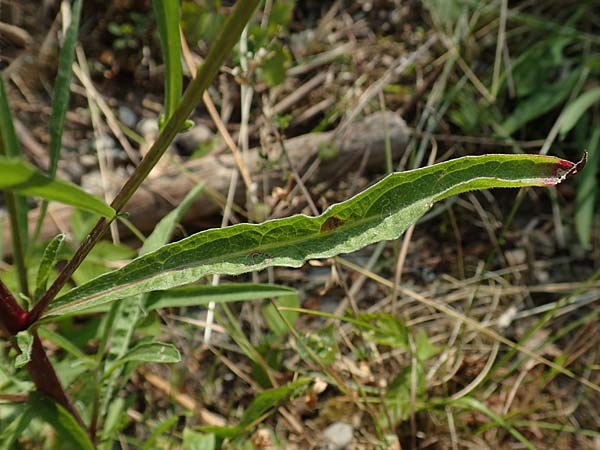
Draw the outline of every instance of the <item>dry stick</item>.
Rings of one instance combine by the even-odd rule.
[[[176,135],[180,132],[185,122],[200,100],[203,94],[216,75],[225,57],[229,54],[242,30],[255,10],[259,0],[242,0],[237,2],[232,13],[221,30],[196,78],[192,81],[184,93],[179,105],[146,155],[114,199],[111,205],[118,214],[147,177],[166,151]],[[115,217],[109,219],[101,218],[60,273],[55,281],[28,315],[28,324],[35,322],[66,283],[77,268],[104,234]]]

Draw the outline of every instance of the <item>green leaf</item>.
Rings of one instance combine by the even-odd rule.
[[[36,416],[39,417],[52,426],[57,435],[61,450],[94,450],[94,446],[90,440],[85,430],[81,428],[77,422],[69,412],[49,398],[45,397],[35,392],[30,395],[29,401]]]
[[[216,436],[224,438],[232,438],[243,432],[247,429],[261,422],[269,411],[283,401],[297,394],[300,389],[309,384],[311,380],[307,378],[303,378],[287,384],[287,385],[266,390],[257,395],[245,411],[238,425],[225,427],[208,426],[199,428],[203,431],[214,433]]]
[[[17,448],[14,444],[16,441],[22,434],[27,427],[34,416],[29,405],[25,410],[20,413],[13,421],[0,432],[0,450],[11,450]]]
[[[536,89],[532,95],[520,101],[512,114],[501,125],[502,131],[510,136],[528,122],[546,113],[561,104],[567,97],[572,90],[580,75],[580,71],[573,71],[555,83],[543,85]]]
[[[20,277],[20,287],[22,292],[27,294],[28,288],[24,256],[27,250],[29,237],[28,232],[28,210],[27,199],[20,195],[16,195],[11,192],[6,194],[6,204],[10,219],[11,227],[11,235],[16,266]],[[5,88],[3,79],[3,75],[0,71],[0,156],[18,159],[23,158],[21,147],[17,138]],[[0,181],[2,178],[2,172],[0,169]]]
[[[45,313],[45,317],[73,312],[148,291],[163,290],[193,282],[204,276],[215,274],[236,275],[275,266],[300,267],[307,259],[322,258],[355,251],[370,244],[384,240],[395,239],[427,212],[435,202],[466,191],[499,187],[552,186],[562,181],[576,165],[556,157],[536,155],[487,155],[461,158],[420,169],[390,175],[365,191],[346,201],[332,206],[320,216],[314,217],[299,215],[257,224],[239,224],[224,228],[204,231],[138,258],[120,269],[105,274],[68,292],[57,299]]]
[[[19,349],[20,353],[15,359],[15,367],[20,368],[26,365],[31,359],[31,354],[33,342],[33,335],[27,330],[16,333],[16,342]]]
[[[170,118],[178,106],[182,92],[182,80],[181,49],[179,27],[180,8],[179,1],[165,0],[153,0],[153,8],[158,28],[163,59],[165,66],[165,114],[163,119],[163,123]]]
[[[59,234],[49,242],[45,249],[40,263],[38,269],[36,280],[36,288],[34,296],[34,300],[40,298],[46,290],[49,277],[52,270],[57,261],[57,257],[65,240],[65,234]]]
[[[596,180],[597,174],[600,167],[600,128],[596,127],[592,132],[588,147],[589,155],[589,161],[578,179],[578,185],[575,202],[576,207],[575,220],[576,230],[581,243],[585,248],[590,248],[592,228],[594,217],[596,202],[598,195],[598,184]]]
[[[216,442],[214,434],[201,433],[185,428],[183,432],[183,450],[215,450]]]
[[[285,310],[281,311],[277,311],[275,306],[271,303],[267,303],[262,309],[262,313],[268,326],[275,335],[280,336],[286,335],[289,331],[286,322],[293,325],[299,314],[295,311],[289,311]],[[282,297],[276,302],[277,306],[296,308],[300,306],[300,303],[297,295],[288,295]],[[285,317],[285,321],[283,320],[281,316]]]
[[[114,217],[114,210],[103,201],[71,183],[51,179],[30,164],[16,158],[7,158],[0,155],[0,190],[6,190],[29,196],[37,196],[47,200],[53,200],[79,208],[97,213],[107,217]]]
[[[567,106],[561,115],[560,129],[559,131],[562,139],[564,138],[575,125],[586,111],[594,104],[600,100],[600,87],[596,87],[582,94]]]
[[[130,350],[121,358],[115,361],[111,367],[104,373],[104,378],[106,378],[116,369],[122,365],[129,362],[145,362],[168,363],[176,363],[180,361],[181,357],[179,351],[171,344],[157,342],[141,343]]]
[[[52,112],[50,120],[50,146],[49,150],[50,156],[49,174],[50,178],[54,178],[56,173],[61,149],[62,136],[64,128],[64,123],[69,103],[72,68],[81,12],[82,0],[74,0],[71,14],[71,21],[65,33],[63,46],[60,52],[58,69],[54,87],[54,96],[52,106]]]

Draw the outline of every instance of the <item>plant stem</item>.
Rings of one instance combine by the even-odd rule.
[[[12,336],[22,329],[24,324],[26,323],[27,315],[26,311],[19,305],[13,295],[4,284],[0,280],[0,323]]]
[[[52,398],[58,403],[69,411],[83,429],[87,429],[81,417],[70,400],[65,391],[43,347],[40,339],[36,331],[32,331],[34,339],[31,354],[31,360],[27,365],[27,369],[38,390],[42,393]]]
[[[11,233],[12,245],[15,265],[17,270],[19,285],[21,291],[25,296],[29,296],[27,273],[25,262],[23,241],[20,232],[21,228],[19,222],[19,217],[17,204],[15,196],[12,192],[5,192],[5,197],[7,209],[9,214]]]
[[[239,0],[236,4],[234,10],[225,23],[197,75],[188,86],[179,105],[146,155],[121,189],[111,204],[118,214],[137,190],[166,151],[174,138],[184,125],[186,120],[200,101],[204,92],[213,80],[222,64],[233,48],[246,24],[250,19],[260,0]],[[77,250],[75,254],[63,269],[55,281],[28,315],[27,326],[33,324],[41,315],[106,231],[114,218],[108,220],[102,217]]]

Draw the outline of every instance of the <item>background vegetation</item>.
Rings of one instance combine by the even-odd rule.
[[[99,385],[105,394],[92,411],[100,417],[98,447],[105,448],[358,448],[595,448],[600,440],[597,304],[600,295],[597,196],[600,17],[590,1],[527,2],[449,0],[325,2],[266,1],[259,8],[208,92],[210,99],[193,111],[190,131],[178,137],[156,175],[188,176],[193,159],[201,164],[229,153],[220,126],[229,131],[244,159],[260,146],[261,172],[277,171],[277,183],[239,165],[230,185],[250,188],[242,198],[197,187],[176,208],[159,235],[177,239],[213,225],[284,217],[300,211],[311,215],[366,188],[388,172],[414,168],[460,156],[493,153],[542,153],[577,161],[587,149],[590,161],[580,175],[552,189],[469,193],[440,203],[398,241],[375,244],[350,255],[306,263],[301,269],[272,269],[239,277],[207,279],[205,285],[225,283],[218,292],[195,290],[187,306],[162,310],[132,306],[111,309],[110,314],[68,318],[38,330],[63,383],[70,387],[76,405],[90,404]],[[57,68],[64,60],[56,49],[68,47],[65,6],[58,2],[2,2],[1,21],[17,28],[0,32],[3,75],[20,142],[31,161],[110,200],[173,113],[182,93],[167,36],[175,13],[157,8],[170,2],[88,0],[82,4],[72,80],[64,82],[72,96],[65,108],[64,133],[56,131]],[[383,110],[393,112],[408,123],[406,150],[393,160],[389,137],[387,157],[376,168],[368,165],[364,154],[331,178],[319,179],[310,163],[298,168],[290,164],[280,144],[294,137],[332,130],[334,143],[368,117]],[[17,394],[32,388],[26,372],[12,363],[17,351],[3,340],[0,355],[0,436],[19,436],[4,448],[63,448],[65,436],[82,446],[61,410],[47,410],[43,416],[21,433],[28,404],[43,411],[48,405],[33,395],[26,404]],[[60,227],[67,239],[31,239],[22,258],[30,273],[19,272],[19,257],[6,243],[0,278],[15,293],[27,276],[40,293],[82,241],[98,216],[76,210]],[[189,50],[183,49],[183,84],[188,86],[195,66],[205,58],[232,9],[229,2],[182,1],[179,24]],[[161,244],[141,237],[157,224],[129,223],[111,230],[110,240],[102,241],[72,276],[78,286]],[[222,214],[193,216],[200,197],[210,197]],[[334,145],[320,145],[318,161],[326,161],[340,150]],[[104,377],[91,380],[79,376],[99,363]],[[238,292],[227,282],[254,282]],[[216,300],[220,303],[213,313],[201,306]],[[41,261],[51,261],[46,272],[37,269]],[[210,104],[215,103],[218,121],[210,116]],[[146,306],[170,299],[144,299]],[[253,264],[269,256],[255,253]],[[289,309],[275,309],[272,298]],[[277,283],[277,289],[255,283]]]

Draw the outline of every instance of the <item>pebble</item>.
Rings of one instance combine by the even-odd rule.
[[[120,121],[129,128],[133,128],[137,122],[137,117],[134,111],[130,108],[124,105],[118,106],[118,116]]]
[[[175,143],[181,154],[187,156],[191,155],[201,144],[206,142],[213,138],[214,134],[210,128],[202,124],[197,124],[186,132],[178,135],[175,140]]]
[[[353,441],[353,426],[344,422],[335,422],[324,430],[323,434],[324,446],[321,450],[343,450]]]
[[[138,122],[136,127],[138,132],[144,137],[147,138],[149,137],[154,138],[158,133],[159,128],[158,125],[158,118],[143,118]]]
[[[110,136],[105,134],[101,134],[98,138],[93,138],[91,141],[91,148],[97,151],[101,147],[104,151],[114,148],[116,144],[114,139]]]

